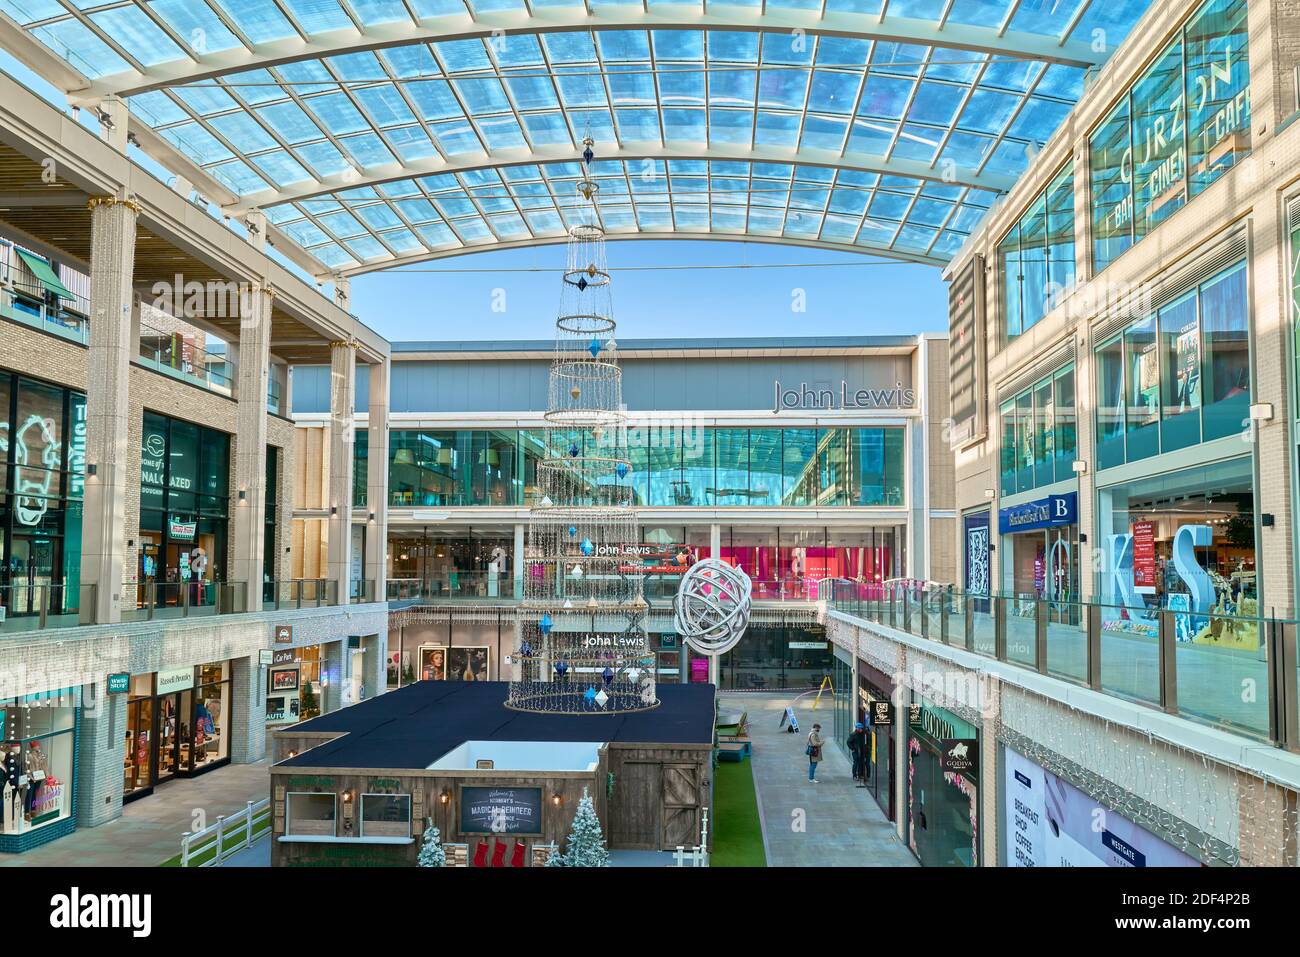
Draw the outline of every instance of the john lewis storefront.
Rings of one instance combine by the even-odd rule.
[[[947,401],[930,371],[946,363],[946,339],[940,336],[709,340],[621,340],[618,344],[627,427],[603,432],[548,432],[543,418],[552,343],[395,343],[390,396],[388,562],[394,594],[441,602],[511,600],[530,569],[525,543],[529,508],[535,503],[537,462],[547,454],[606,452],[625,461],[641,527],[635,563],[645,566],[650,600],[663,604],[675,590],[682,570],[701,557],[720,557],[750,574],[758,603],[814,603],[824,579],[854,581],[865,595],[878,594],[884,581],[909,577],[954,582],[957,562],[946,544],[955,521],[950,487],[933,479],[932,457],[947,453],[938,437]],[[824,633],[775,618],[754,624],[749,638],[723,661],[722,681],[736,687],[801,688],[819,680],[831,668]],[[302,429],[323,426],[328,402],[328,369],[295,370],[294,415]],[[357,518],[371,449],[358,444],[355,476]],[[420,668],[414,654],[390,664],[399,682]],[[689,680],[692,665],[688,657],[667,669]],[[364,407],[366,380],[358,380],[357,407]],[[464,639],[453,626],[452,648]]]

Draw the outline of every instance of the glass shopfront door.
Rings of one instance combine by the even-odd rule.
[[[48,537],[33,537],[14,535],[11,545],[11,552],[6,565],[8,584],[6,604],[8,613],[14,615],[39,613],[43,600],[51,610],[60,610],[60,606],[49,593],[55,570],[59,565],[57,558],[57,541]]]

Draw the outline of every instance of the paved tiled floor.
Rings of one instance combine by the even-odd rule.
[[[195,828],[195,813],[202,809],[208,824],[215,824],[218,815],[228,815],[244,808],[249,800],[257,801],[269,796],[268,764],[263,762],[255,765],[230,765],[192,779],[176,779],[158,787],[153,794],[127,805],[121,818],[94,828],[82,828],[47,845],[22,854],[0,856],[0,866],[18,867],[27,866],[69,867],[102,866],[154,866],[179,853],[181,834]]]
[[[801,733],[788,734],[778,728],[781,715],[795,694],[723,693],[722,711],[747,711],[753,748],[752,761],[769,866],[918,866],[915,858],[898,839],[894,828],[866,790],[854,787],[850,766],[842,750],[830,740],[830,710],[812,712],[806,698],[795,707]],[[814,785],[807,780],[806,736],[814,721],[821,721],[827,741]]]

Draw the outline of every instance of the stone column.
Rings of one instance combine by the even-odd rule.
[[[98,106],[100,126],[100,138],[119,152],[125,154],[128,146],[128,130],[129,112],[126,102],[118,96],[108,96],[103,99]]]
[[[238,349],[237,388],[237,428],[235,441],[234,548],[234,560],[230,580],[244,586],[243,610],[252,611],[261,609],[264,560],[266,479],[267,399],[273,290],[263,287],[242,291],[240,298],[241,319]]]
[[[132,319],[132,282],[137,220],[141,208],[131,200],[115,197],[93,197],[89,202],[91,213],[91,277],[86,410],[87,432],[87,467],[82,524],[81,583],[95,587],[82,592],[81,619],[88,623],[120,622],[120,604],[125,562],[124,527],[128,495],[138,493],[140,454],[128,441],[130,419],[128,398]]]
[[[348,678],[345,666],[345,660],[347,639],[321,645],[321,659],[322,687],[318,689],[321,697],[322,714],[336,711],[342,706],[344,685]]]
[[[266,704],[265,699],[266,673],[254,656],[232,660],[232,698],[230,722],[230,757],[232,764],[254,764],[266,756]]]
[[[362,640],[364,673],[362,679],[363,700],[375,697],[387,691],[387,632],[365,636]]]
[[[336,591],[336,601],[347,604],[351,580],[351,526],[353,487],[355,421],[354,417],[356,344],[352,342],[332,342],[331,347],[331,414],[329,431],[328,540],[328,576]]]
[[[905,845],[911,848],[907,841],[908,803],[908,761],[907,738],[909,731],[910,690],[901,682],[907,671],[906,650],[900,646],[894,705],[894,746],[893,763],[895,770],[895,784],[896,832]]]
[[[78,744],[78,763],[75,776],[77,823],[78,827],[94,827],[120,817],[122,808],[127,702],[126,694],[107,695],[105,680],[82,688],[83,703]]]
[[[372,583],[374,601],[386,600],[387,557],[387,540],[389,409],[389,384],[391,369],[390,361],[386,359],[382,362],[371,364],[369,370],[367,509],[373,519],[368,521],[366,527],[367,548],[365,578]]]

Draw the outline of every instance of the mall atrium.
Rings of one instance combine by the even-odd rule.
[[[1300,482],[1300,9],[1283,0],[0,0],[0,728],[0,864],[16,866],[584,866],[1082,866],[1293,867],[1300,863],[1300,667],[1296,648]],[[843,294],[836,321],[742,315],[758,273],[800,267]],[[629,279],[667,267],[647,249],[668,250],[722,277],[706,303],[677,272],[635,286],[693,334],[665,334],[620,296]],[[445,307],[498,267],[501,288],[545,271],[545,297],[515,295],[509,320]]]

